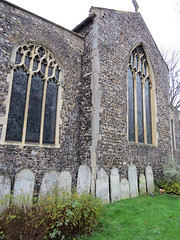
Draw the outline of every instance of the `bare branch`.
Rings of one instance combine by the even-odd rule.
[[[180,108],[180,51],[177,51],[175,50],[171,52],[167,49],[162,51],[162,56],[163,56],[165,61],[168,66],[169,72],[169,84],[170,88],[169,90],[170,102],[176,109]]]

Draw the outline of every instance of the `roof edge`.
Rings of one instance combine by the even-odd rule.
[[[97,16],[97,12],[94,10],[101,10],[114,11],[118,13],[124,13],[137,14],[141,14],[136,12],[124,11],[118,10],[106,8],[98,7],[91,6],[90,10],[89,11],[89,16],[85,19],[72,30],[72,31],[77,32],[78,32],[88,25],[93,22],[93,19]]]
[[[93,22],[94,17],[90,16],[89,16],[85,19],[79,24],[74,28],[71,30],[77,33],[78,32],[82,29],[88,25]]]
[[[39,15],[32,12],[16,5],[8,1],[4,0],[0,0],[0,2],[4,3],[10,6],[20,10],[22,11],[30,14],[43,20],[44,21],[45,21],[57,27],[65,30],[72,34],[82,38],[84,38],[84,36],[78,33],[68,29],[56,23],[55,23],[52,21],[40,16]]]

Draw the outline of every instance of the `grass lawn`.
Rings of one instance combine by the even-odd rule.
[[[106,206],[99,225],[93,233],[90,236],[84,235],[77,239],[79,240],[89,240],[87,239],[106,240],[146,240],[153,239],[162,240],[180,240],[180,196],[170,195],[162,195],[156,194],[154,198],[150,196],[141,197],[132,199],[122,200],[118,202],[111,204],[107,204]]]

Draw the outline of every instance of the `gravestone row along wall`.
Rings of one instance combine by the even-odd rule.
[[[151,167],[147,166],[145,170],[145,175],[140,173],[139,182],[139,188],[138,185],[137,171],[135,165],[130,165],[128,168],[128,179],[124,178],[120,179],[119,173],[117,168],[113,168],[109,177],[106,173],[102,168],[98,171],[96,183],[96,197],[101,198],[104,203],[112,202],[128,198],[138,197],[139,193],[141,194],[150,193],[154,191],[154,185],[153,172]],[[50,194],[53,190],[56,186],[61,196],[62,192],[71,193],[72,183],[72,177],[69,171],[64,171],[60,172],[53,170],[46,173],[43,178],[41,184],[39,195],[39,199],[42,199],[44,195]],[[29,169],[23,169],[16,174],[14,186],[13,191],[14,201],[19,204],[23,204],[25,202],[27,204],[31,204],[33,196],[34,190],[35,174]],[[91,175],[91,171],[90,167],[84,164],[80,166],[78,172],[77,187],[77,191],[80,195],[84,192],[90,192]],[[11,182],[9,176],[0,175],[0,201],[4,199],[3,204],[0,209],[1,210],[9,205],[9,198],[11,191]]]

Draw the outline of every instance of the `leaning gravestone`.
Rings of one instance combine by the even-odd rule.
[[[137,173],[136,166],[134,165],[130,165],[128,168],[128,176],[130,188],[130,196],[131,198],[138,197],[138,188]]]
[[[10,193],[11,187],[11,182],[9,176],[0,174],[0,212],[5,209],[8,208],[9,204]]]
[[[84,164],[80,166],[78,172],[77,187],[77,191],[80,195],[81,194],[84,192],[88,192],[88,193],[90,192],[91,176],[91,172],[90,167]]]
[[[118,170],[117,168],[113,168],[111,171],[110,176],[110,188],[111,198],[111,202],[114,202],[120,200],[120,195],[119,180],[119,175]]]
[[[120,195],[121,199],[126,199],[130,198],[130,195],[129,182],[126,178],[122,178],[120,182]]]
[[[141,195],[146,194],[146,182],[145,175],[144,174],[140,174],[139,181],[139,191]]]
[[[98,173],[96,183],[96,197],[99,197],[103,202],[104,203],[109,203],[109,179],[106,173],[103,169],[99,169],[101,170]]]
[[[39,200],[43,198],[43,197],[47,197],[47,195],[52,195],[54,190],[55,191],[59,189],[58,188],[60,181],[60,173],[56,171],[52,170],[52,171],[47,172],[44,176],[41,183],[39,195]]]
[[[147,189],[148,193],[151,193],[155,191],[154,180],[152,168],[149,166],[147,166],[145,172],[146,177]]]
[[[62,171],[59,176],[58,188],[61,196],[62,193],[66,193],[71,194],[71,187],[72,179],[71,174],[67,171]]]
[[[23,169],[18,172],[15,177],[15,180],[13,192],[13,201],[19,205],[29,206],[32,202],[34,187],[34,183],[35,177],[33,172],[29,169]]]

